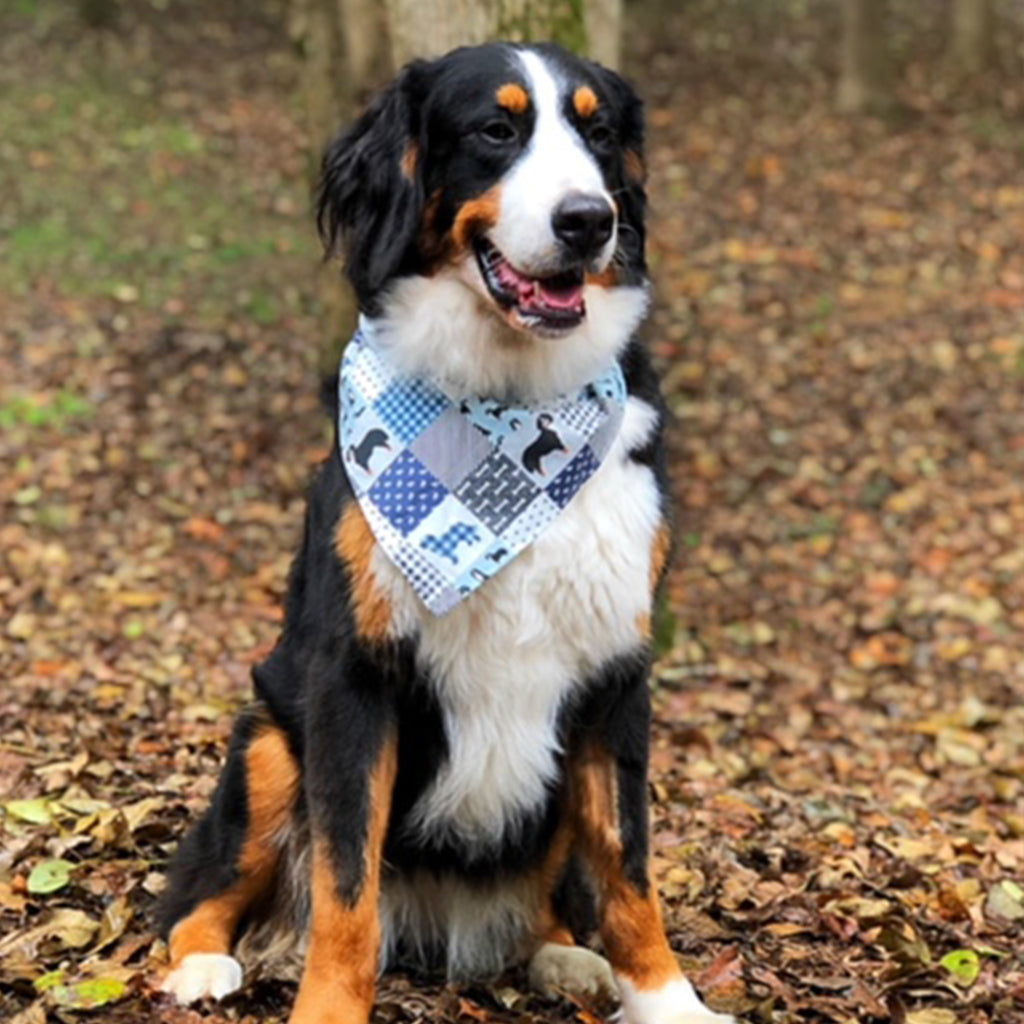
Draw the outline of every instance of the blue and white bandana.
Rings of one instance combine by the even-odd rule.
[[[435,381],[398,374],[373,344],[373,331],[364,323],[347,346],[340,368],[339,438],[342,460],[352,487],[374,536],[433,614],[444,615],[531,544],[560,513],[601,464],[620,428],[626,401],[625,381],[617,362],[577,393],[532,406],[511,405],[483,396],[451,396]]]

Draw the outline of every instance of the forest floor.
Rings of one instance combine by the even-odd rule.
[[[831,110],[831,21],[794,2],[772,23],[738,1],[671,6],[630,26],[629,66],[648,101],[652,255],[658,300],[647,332],[671,407],[679,550],[669,589],[675,636],[658,669],[653,769],[654,857],[673,946],[709,1002],[754,1024],[1020,1024],[1024,1019],[1024,258],[1024,78],[1018,72],[973,104],[943,91],[933,25],[897,21],[889,42],[905,59],[896,120],[838,119]],[[0,309],[0,678],[0,1017],[26,1024],[60,1021],[283,1022],[294,990],[264,981],[219,1008],[178,1009],[154,994],[165,954],[148,929],[168,853],[211,792],[233,713],[248,696],[250,666],[272,646],[310,472],[329,451],[330,429],[318,405],[315,269],[293,56],[276,20],[245,5],[132,2],[117,32],[83,36],[62,5],[18,0],[0,12]],[[591,1008],[529,996],[515,973],[494,985],[455,989],[401,976],[383,980],[375,1021],[596,1021]]]

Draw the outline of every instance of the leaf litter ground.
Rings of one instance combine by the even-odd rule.
[[[841,121],[830,114],[829,19],[784,6],[775,25],[730,3],[642,12],[631,33],[630,60],[649,105],[652,260],[659,288],[648,334],[672,407],[679,550],[669,589],[675,639],[659,666],[653,767],[654,859],[675,950],[710,1002],[754,1022],[1017,1024],[1024,1020],[1024,704],[1024,417],[1024,290],[1021,77],[981,105],[959,107],[942,95],[927,11],[893,23],[894,45],[918,47],[901,81],[901,122]],[[84,37],[62,11],[24,1],[0,15],[0,80],[13,101],[0,149],[1,449],[3,455],[0,673],[0,1015],[19,1021],[284,1021],[293,989],[264,980],[220,1008],[178,1009],[154,994],[165,956],[148,923],[168,853],[211,792],[233,713],[247,696],[249,667],[274,643],[290,555],[298,540],[306,481],[330,442],[317,397],[315,254],[304,186],[305,142],[294,111],[295,67],[278,20],[214,3],[184,19],[176,4],[132,5],[115,34]],[[401,975],[383,981],[375,1021],[598,1020],[596,1008],[538,999],[515,973],[497,983],[456,989]]]

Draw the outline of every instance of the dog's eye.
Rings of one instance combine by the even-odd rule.
[[[606,124],[596,123],[590,129],[587,135],[589,141],[592,146],[598,149],[608,149],[613,145],[615,138],[615,134],[611,128]]]
[[[503,120],[496,119],[487,123],[479,130],[479,134],[489,142],[498,145],[503,145],[513,141],[517,138],[517,132],[509,123]]]

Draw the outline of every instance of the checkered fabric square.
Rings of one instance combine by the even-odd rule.
[[[446,497],[447,490],[416,458],[410,451],[405,450],[398,457],[377,479],[368,492],[369,498],[391,523],[404,535],[412,531]]]
[[[598,467],[599,463],[588,445],[575,456],[572,460],[546,489],[547,493],[558,506],[563,509]]]
[[[603,421],[600,408],[594,404],[572,406],[563,413],[563,422],[569,427],[580,433],[585,434],[597,429]]]
[[[447,405],[444,395],[428,383],[418,380],[401,379],[392,382],[373,403],[374,409],[404,444],[408,444],[426,430],[445,409]]]
[[[499,451],[490,455],[463,482],[455,492],[455,496],[493,531],[498,534],[536,497],[540,490],[507,456]]]
[[[559,514],[562,509],[543,492],[524,509],[519,516],[508,525],[501,535],[501,539],[507,544],[509,551],[519,552],[532,543]],[[506,556],[503,561],[507,563],[510,559]]]
[[[454,408],[448,408],[422,433],[411,443],[410,448],[420,461],[444,484],[453,490],[492,452],[486,436]]]
[[[379,545],[434,615],[445,615],[536,540],[598,468],[621,424],[626,400],[625,380],[617,363],[576,393],[533,406],[513,406],[489,396],[447,393],[438,381],[402,376],[390,363],[383,347],[375,346],[377,326],[365,320],[344,354],[339,381],[339,452],[350,483]]]

